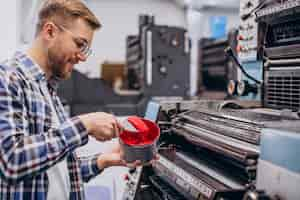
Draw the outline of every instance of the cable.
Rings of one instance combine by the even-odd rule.
[[[224,48],[226,49],[224,50],[227,55],[236,63],[244,75],[249,79],[253,81],[257,84],[262,84],[262,82],[256,79],[252,76],[247,73],[238,60],[234,54],[230,46],[226,47],[228,48]]]
[[[263,8],[263,6],[272,1],[274,0],[266,0],[264,1],[263,1],[260,3],[249,12],[248,13],[241,16],[241,19],[244,20],[248,19],[253,13],[258,11],[259,10]]]

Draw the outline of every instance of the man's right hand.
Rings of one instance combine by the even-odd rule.
[[[91,113],[80,115],[78,116],[86,128],[89,134],[90,135],[96,139],[100,141],[103,141],[110,140],[113,138],[118,136],[123,129],[123,128],[117,120],[116,117],[110,114],[102,112],[94,112],[96,113]]]

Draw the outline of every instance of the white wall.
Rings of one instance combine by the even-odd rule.
[[[16,48],[17,44],[17,0],[11,0],[9,1],[3,1],[1,7],[2,9],[0,13],[0,24],[1,28],[0,35],[1,42],[0,53],[0,61],[2,61],[8,57],[12,55]]]
[[[38,16],[37,18],[38,11],[40,7],[43,2],[43,0],[30,0],[22,1],[18,0],[18,6],[19,12],[18,10],[19,15],[18,44],[21,47],[29,45],[30,43],[34,38],[35,29],[37,21]]]
[[[83,72],[90,72],[89,77],[99,77],[101,63],[106,60],[111,61],[118,61],[123,62],[125,61],[126,45],[126,36],[131,34],[136,35],[138,34],[138,18],[139,14],[153,14],[155,17],[155,23],[158,24],[178,26],[183,27],[187,26],[184,10],[176,5],[174,2],[167,0],[121,0],[117,1],[105,0],[97,1],[99,0],[88,0],[87,3],[91,9],[99,18],[104,27],[95,34],[94,41],[92,47],[94,52],[86,63],[80,65],[76,68]]]

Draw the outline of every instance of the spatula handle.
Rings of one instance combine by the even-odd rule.
[[[140,117],[134,116],[129,116],[127,119],[127,121],[131,123],[138,131],[143,132],[149,132],[149,128],[148,127],[145,123]]]

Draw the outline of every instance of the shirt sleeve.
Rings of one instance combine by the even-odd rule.
[[[60,127],[36,134],[29,133],[28,128],[28,123],[37,123],[35,122],[31,122],[26,109],[26,103],[33,103],[31,102],[25,102],[24,94],[21,85],[16,77],[1,73],[0,76],[0,178],[2,178],[9,183],[15,183],[43,172],[64,158],[76,148],[87,143],[88,139],[88,135],[86,130],[79,118],[72,118],[65,121]],[[34,97],[28,97],[29,99]]]
[[[98,155],[95,155],[87,157],[79,157],[79,160],[78,158],[80,165],[81,175],[82,177],[84,182],[87,182],[94,177],[100,174],[103,170],[104,169],[99,169],[97,165],[97,159],[100,154],[96,154]]]

